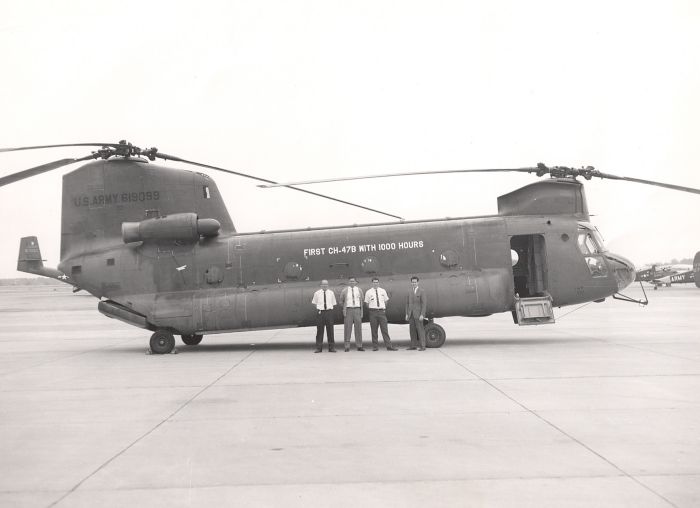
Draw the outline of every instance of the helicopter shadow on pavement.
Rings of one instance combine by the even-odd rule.
[[[289,342],[284,342],[234,343],[205,343],[195,346],[189,346],[179,343],[175,346],[178,354],[202,354],[216,352],[256,351],[314,351],[315,343],[311,341],[299,341]],[[457,338],[448,340],[442,349],[448,350],[453,346],[463,347],[476,346],[480,347],[487,346],[535,346],[564,343],[597,342],[593,339],[569,338],[509,338],[496,337],[492,338],[471,339],[467,338]],[[148,348],[147,344],[137,346],[130,344],[115,349],[123,352],[136,351],[144,351],[144,346]],[[405,340],[392,341],[394,345],[403,350],[409,346],[409,341]],[[336,342],[336,349],[339,353],[344,351],[344,344]],[[365,351],[372,352],[371,344],[365,344]],[[324,341],[323,352],[327,352],[328,346]],[[351,346],[351,352],[356,352],[354,342]],[[381,342],[379,351],[385,351],[385,348]]]
[[[579,338],[564,337],[560,338],[534,338],[530,337],[520,338],[505,338],[496,337],[492,338],[481,338],[477,339],[463,338],[448,339],[443,348],[448,348],[452,345],[467,346],[509,346],[516,345],[520,346],[535,345],[567,343],[578,342],[597,342],[597,340],[586,338],[583,339]]]

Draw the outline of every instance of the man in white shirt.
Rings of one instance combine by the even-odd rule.
[[[315,353],[320,353],[322,349],[324,330],[325,326],[328,341],[329,351],[335,353],[334,340],[334,324],[333,307],[337,304],[334,292],[328,289],[328,280],[322,280],[320,286],[322,288],[316,291],[311,302],[315,307],[317,314],[316,320],[317,324],[316,345]]]
[[[355,277],[349,277],[349,286],[341,293],[340,304],[343,310],[344,320],[344,342],[345,352],[349,352],[350,341],[353,327],[354,325],[355,340],[357,351],[364,351],[362,343],[362,328],[363,292],[357,285],[357,281]]]
[[[388,330],[386,312],[386,306],[389,298],[385,290],[379,286],[379,279],[376,277],[372,277],[372,288],[367,290],[364,301],[368,305],[373,347],[373,351],[378,351],[378,326],[381,330],[382,336],[387,350],[392,351],[398,351],[392,345]]]

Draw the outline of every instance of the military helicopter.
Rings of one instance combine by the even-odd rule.
[[[695,283],[696,287],[700,288],[700,250],[695,255],[692,265],[682,265],[684,264],[656,266],[656,265],[637,271],[635,281],[651,283],[656,291],[661,286],[671,287],[672,284]]]
[[[418,275],[430,301],[426,319],[427,346],[440,347],[446,340],[445,330],[433,320],[447,316],[481,316],[510,311],[517,325],[536,325],[554,322],[553,308],[611,298],[630,299],[619,294],[635,279],[635,268],[628,260],[607,250],[590,219],[583,185],[577,177],[624,180],[700,194],[697,189],[601,173],[593,168],[548,167],[543,164],[525,168],[460,170],[443,172],[522,172],[551,176],[498,197],[498,215],[407,221],[394,215],[299,188],[304,182],[281,184],[266,179],[165,154],[154,148],[142,149],[123,141],[116,143],[85,143],[6,148],[2,152],[59,147],[100,147],[85,157],[59,160],[0,178],[2,186],[74,163],[92,161],[63,176],[60,261],[56,269],[44,267],[36,237],[22,238],[18,261],[19,271],[51,277],[83,289],[99,299],[98,310],[107,316],[153,332],[149,345],[154,354],[172,353],[177,334],[187,346],[199,345],[204,334],[315,325],[315,314],[310,301],[321,279],[328,279],[334,291],[340,291],[350,275],[358,278],[361,286],[377,275],[391,296],[386,313],[390,323],[405,323],[404,305],[410,276]],[[390,216],[391,222],[241,233],[236,230],[214,180],[204,173],[166,168],[152,163],[157,158],[232,174],[334,200]],[[406,175],[401,173],[370,178]]]

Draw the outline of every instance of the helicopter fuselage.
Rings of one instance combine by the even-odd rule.
[[[73,282],[94,295],[110,301],[100,308],[110,316],[110,309],[120,308],[119,318],[148,329],[167,328],[183,334],[224,332],[254,329],[314,325],[316,315],[310,301],[321,279],[327,279],[338,297],[351,275],[357,278],[361,287],[368,288],[372,277],[377,275],[390,296],[387,312],[389,322],[404,323],[404,307],[411,275],[418,276],[429,300],[427,319],[449,316],[480,316],[513,310],[516,296],[549,295],[555,307],[602,299],[620,290],[615,258],[605,253],[583,255],[576,239],[587,226],[573,217],[488,216],[471,218],[339,227],[334,228],[224,235],[191,243],[167,242],[140,242],[64,260],[58,268],[71,276]],[[593,272],[587,259],[594,255],[599,272]]]
[[[426,320],[447,316],[480,316],[511,311],[519,324],[553,322],[552,307],[602,300],[626,287],[634,278],[634,268],[629,262],[606,251],[595,228],[590,224],[583,185],[572,178],[556,178],[532,183],[498,198],[498,215],[249,233],[237,232],[214,180],[202,173],[164,168],[140,159],[123,158],[92,162],[63,176],[61,231],[61,260],[57,270],[43,267],[36,237],[23,238],[17,269],[60,279],[101,299],[97,308],[106,315],[155,332],[150,346],[161,353],[172,350],[175,333],[198,342],[203,334],[246,330],[314,325],[317,316],[310,300],[324,278],[338,294],[352,275],[366,289],[375,275],[390,297],[386,314],[390,323],[405,323],[405,303],[411,276],[419,277],[428,299]],[[525,320],[525,303],[546,306],[545,319],[535,313]]]

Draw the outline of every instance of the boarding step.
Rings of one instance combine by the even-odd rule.
[[[515,305],[515,313],[517,317],[517,323],[521,326],[547,324],[555,322],[552,305],[552,301],[551,296],[545,296],[522,298],[516,296]]]

